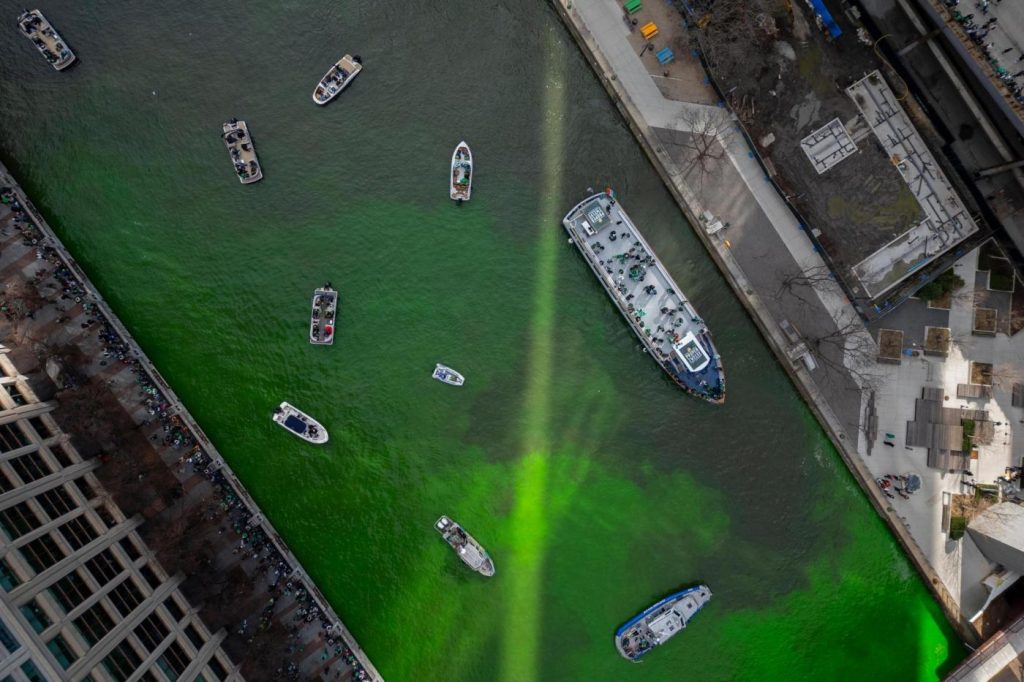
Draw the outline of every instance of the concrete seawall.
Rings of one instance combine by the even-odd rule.
[[[198,442],[202,450],[211,460],[211,468],[225,477],[238,497],[251,514],[250,528],[259,527],[292,569],[290,579],[299,583],[312,597],[314,603],[332,624],[331,629],[349,648],[371,680],[379,681],[383,679],[329,603],[251,497],[219,452],[189,413],[183,404],[105,301],[4,165],[0,162],[0,186],[10,186],[37,229],[43,236],[43,243],[37,244],[40,248],[47,246],[53,249],[86,291],[86,299],[95,306],[99,313],[129,347],[130,352],[153,383],[159,387],[165,400]]]
[[[679,176],[671,171],[674,164],[605,58],[597,42],[573,8],[574,0],[552,0],[552,4],[594,71],[699,238],[746,309],[865,494],[875,509],[884,520],[921,575],[949,621],[962,639],[972,645],[979,643],[977,636],[921,549],[886,498],[856,451],[856,443],[850,443],[842,424],[818,385],[802,365],[794,365],[784,352],[788,344],[778,320],[772,314],[731,253],[726,242],[701,230],[700,207],[694,193]]]

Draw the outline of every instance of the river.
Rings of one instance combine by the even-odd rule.
[[[935,679],[966,655],[934,601],[852,479],[676,207],[556,15],[543,0],[297,2],[189,3],[52,0],[42,7],[80,57],[65,74],[52,71],[14,27],[21,1],[0,0],[0,155],[234,468],[388,681],[439,681]],[[728,375],[728,404],[705,405],[679,391],[646,355],[561,230],[559,218],[591,188],[611,187],[714,332]],[[612,644],[615,628],[663,595],[697,581],[709,582],[716,596],[683,634],[636,666],[619,659]],[[430,527],[442,512],[462,522],[492,552],[498,573],[491,581],[466,571]],[[248,121],[266,176],[255,186],[238,184],[219,136],[221,122],[235,115]],[[311,290],[328,279],[341,290],[342,310],[334,347],[312,347],[305,340]],[[327,447],[311,448],[272,425],[268,412],[285,399],[316,415],[331,432]],[[343,96],[322,109],[309,99],[316,80],[345,51],[363,56],[365,71]],[[447,199],[448,160],[460,138],[471,143],[477,166],[472,201],[458,208]],[[450,388],[428,378],[435,361],[448,363],[468,376],[465,388]]]

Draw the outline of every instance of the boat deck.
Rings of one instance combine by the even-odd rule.
[[[236,170],[236,174],[244,185],[258,181],[264,176],[255,151],[254,144],[244,121],[238,121],[234,123],[228,122],[223,125],[223,140],[229,151],[230,156]],[[244,173],[239,170],[239,164],[244,164]]]
[[[348,86],[353,79],[358,75],[362,68],[362,64],[358,62],[350,55],[344,55],[319,81],[313,95],[314,101],[319,104],[325,104],[329,102]]]
[[[322,288],[314,290],[310,327],[309,342],[314,345],[333,345],[336,328],[338,291],[332,289]],[[326,326],[331,326],[331,332],[327,335]]]
[[[701,610],[711,598],[711,590],[705,585],[700,585],[669,596],[647,609],[618,630],[616,634],[616,645],[622,655],[633,660],[647,653],[650,649],[663,643],[683,630],[695,614]]]
[[[38,10],[33,10],[22,15],[19,19],[19,25],[24,33],[46,57],[53,67],[58,70],[65,68],[75,61],[75,56],[56,30]]]
[[[716,403],[724,401],[725,383],[721,362],[706,325],[666,270],[615,199],[603,193],[584,200],[567,215],[563,223],[578,248],[646,348],[681,387],[703,399]]]

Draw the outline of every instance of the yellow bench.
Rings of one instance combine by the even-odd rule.
[[[648,40],[654,36],[658,34],[658,28],[654,22],[650,22],[640,28],[640,30],[642,35],[645,40]]]

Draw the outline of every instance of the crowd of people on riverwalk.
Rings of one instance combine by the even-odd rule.
[[[76,306],[80,304],[87,317],[82,329],[97,327],[103,358],[101,365],[117,362],[124,363],[135,376],[140,404],[153,419],[143,421],[144,426],[159,420],[163,433],[162,445],[187,451],[178,460],[178,473],[183,475],[185,466],[191,467],[192,473],[204,476],[212,486],[217,496],[217,506],[240,541],[233,551],[241,561],[252,561],[255,577],[266,577],[270,599],[255,625],[243,620],[237,631],[251,645],[256,633],[270,628],[276,607],[290,597],[297,606],[288,637],[289,643],[282,652],[285,656],[298,652],[304,627],[318,621],[317,645],[323,647],[319,664],[329,666],[327,660],[336,657],[351,669],[353,680],[369,680],[370,676],[341,637],[342,625],[331,619],[303,582],[295,576],[296,570],[262,526],[258,514],[250,507],[235,481],[227,476],[202,447],[192,430],[157,384],[147,365],[95,302],[91,301],[86,286],[75,274],[57,249],[47,243],[45,237],[30,218],[12,188],[0,186],[0,201],[14,213],[14,226],[20,232],[25,246],[35,247],[37,259],[46,260],[50,268],[37,270],[36,285],[42,284],[46,277],[52,276],[60,288],[55,302],[71,300]],[[278,674],[290,680],[299,680],[302,674],[298,665],[293,662],[278,668]],[[72,318],[62,314],[57,322],[67,323]],[[340,668],[334,674],[339,677],[342,672]]]
[[[998,28],[998,17],[988,16],[992,4],[987,0],[981,0],[975,3],[975,11],[959,10],[960,0],[945,0],[945,3],[952,13],[952,17],[963,29],[969,39],[977,45],[993,68],[997,76],[1009,90],[1018,103],[1024,104],[1024,85],[1018,82],[1024,75],[1024,68],[1020,68],[1024,62],[1024,50],[1019,49],[1010,37],[1004,34],[1000,39],[1001,45],[997,45],[996,41],[990,38],[990,34]],[[994,0],[997,5],[1002,0]]]

